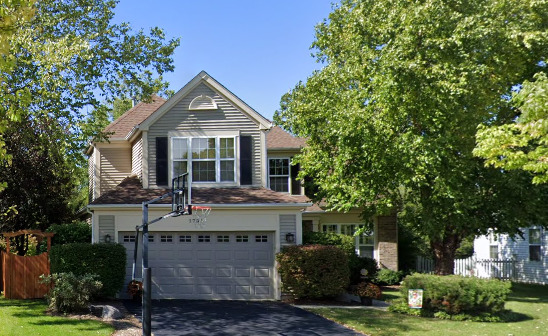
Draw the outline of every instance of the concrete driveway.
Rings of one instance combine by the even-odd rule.
[[[156,336],[179,335],[284,335],[288,336],[307,335],[362,335],[349,329],[307,311],[283,303],[273,302],[219,301],[185,300],[153,300],[152,306],[152,333]],[[133,302],[128,301],[124,303],[127,309],[141,320],[141,307]]]

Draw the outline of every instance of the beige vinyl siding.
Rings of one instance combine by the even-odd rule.
[[[281,215],[279,216],[280,226],[280,239],[281,245],[290,245],[292,244],[286,242],[286,235],[287,233],[291,233],[295,235],[295,241],[296,239],[296,215]]]
[[[142,172],[143,154],[143,140],[144,139],[140,138],[132,144],[132,162],[131,173],[137,175],[141,180],[142,176]]]
[[[253,136],[254,163],[253,178],[253,184],[257,185],[261,183],[260,131],[257,125],[244,113],[239,110],[221,96],[208,87],[207,85],[203,83],[199,85],[170,110],[152,125],[149,127],[148,138],[149,186],[156,186],[156,137],[166,137],[169,131],[175,131],[183,132],[188,131],[204,131],[206,135],[207,132],[230,131],[239,131],[239,135],[249,135]],[[190,111],[189,106],[190,102],[199,95],[205,95],[211,97],[215,101],[218,106],[218,110],[204,110]]]
[[[102,148],[100,152],[101,158],[100,163],[101,177],[100,186],[101,194],[116,187],[123,179],[131,174],[132,169],[131,164],[131,150],[128,148]]]

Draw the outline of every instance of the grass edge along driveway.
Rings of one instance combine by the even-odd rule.
[[[490,336],[511,335],[515,336],[536,335],[548,335],[548,286],[512,283],[512,292],[506,301],[505,308],[527,316],[522,321],[514,322],[489,323],[479,322],[442,320],[431,318],[422,318],[370,309],[314,308],[307,309],[326,318],[347,326],[359,332],[373,336],[387,336],[395,335],[418,336],[442,335],[447,336],[459,335],[482,336]],[[394,291],[388,290],[385,297],[393,298],[400,295]]]
[[[93,320],[75,319],[58,316],[50,316],[46,314],[46,310],[47,306],[44,300],[9,300],[1,296],[0,299],[0,335],[5,336],[33,336],[37,335],[50,336],[56,336],[77,335],[86,336],[90,335],[101,336],[106,336],[110,335],[114,332],[114,328],[108,324]]]

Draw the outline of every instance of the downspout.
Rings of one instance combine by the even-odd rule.
[[[95,239],[94,220],[94,212],[89,209],[90,208],[86,206],[86,212],[91,215],[91,243],[94,243]]]

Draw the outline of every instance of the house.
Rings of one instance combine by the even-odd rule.
[[[514,261],[512,271],[514,280],[520,282],[527,282],[543,284],[548,284],[548,235],[543,227],[539,226],[533,226],[526,228],[522,228],[523,237],[517,236],[513,237],[507,234],[499,234],[491,232],[487,235],[477,237],[474,241],[474,249],[475,255],[478,260],[492,259],[497,260],[503,260],[510,259]]]
[[[292,136],[270,122],[205,72],[201,72],[168,100],[155,96],[150,103],[139,103],[106,128],[111,135],[109,142],[93,142],[89,148],[90,203],[88,208],[92,215],[92,242],[117,242],[124,245],[128,252],[126,283],[130,281],[136,228],[142,221],[142,203],[169,192],[171,178],[188,170],[191,183],[190,204],[212,208],[205,225],[196,225],[189,216],[167,218],[150,226],[149,249],[149,263],[152,270],[152,298],[215,299],[280,299],[281,292],[274,256],[284,245],[301,244],[303,230],[335,232],[351,234],[362,222],[358,211],[343,213],[328,212],[320,205],[311,203],[304,193],[304,188],[296,178],[298,166],[291,166],[291,158],[305,146],[305,141]],[[385,267],[397,269],[397,228],[394,216],[377,216],[373,236],[356,238],[356,249],[362,255],[373,256]],[[159,204],[151,204],[148,218],[158,218],[171,211],[171,199],[165,199]]]

